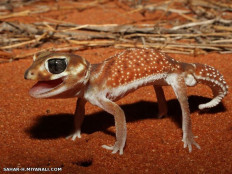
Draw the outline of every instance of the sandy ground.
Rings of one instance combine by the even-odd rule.
[[[28,91],[35,82],[24,80],[23,76],[25,71],[32,62],[32,58],[5,64],[0,64],[0,162],[0,174],[6,168],[14,167],[25,168],[29,167],[52,168],[62,168],[62,171],[57,173],[160,173],[232,173],[232,113],[231,108],[232,98],[230,93],[224,98],[221,104],[214,108],[201,112],[197,108],[199,104],[209,100],[212,96],[210,88],[200,85],[188,89],[189,100],[194,134],[200,137],[196,140],[201,147],[201,151],[194,147],[192,154],[183,148],[181,126],[181,111],[173,91],[169,86],[164,88],[169,110],[168,118],[157,119],[158,106],[156,97],[152,87],[144,87],[129,95],[117,102],[124,109],[127,119],[128,134],[126,146],[123,155],[113,154],[100,147],[105,144],[113,144],[115,139],[115,130],[113,117],[100,109],[88,103],[86,107],[86,115],[82,131],[82,138],[75,141],[65,138],[73,131],[73,117],[76,99],[34,99],[29,96]],[[95,24],[110,23],[130,23],[134,21],[147,21],[144,23],[151,23],[159,16],[158,12],[144,16],[138,13],[133,14],[127,16],[123,15],[128,7],[120,8],[112,2],[80,12],[76,11],[55,11],[28,17],[7,19],[11,21],[18,20],[24,22],[40,21],[48,17],[80,24],[91,23]],[[232,86],[232,54],[223,54],[212,53],[195,57],[183,55],[170,55],[175,59],[187,62],[198,62],[213,66],[223,74],[229,87]],[[99,48],[75,52],[93,63],[99,62],[120,51],[113,48]]]

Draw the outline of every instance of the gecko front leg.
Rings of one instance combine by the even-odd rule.
[[[70,135],[67,137],[66,137],[67,139],[70,138],[74,141],[77,138],[75,137],[81,138],[81,127],[84,119],[85,111],[85,105],[87,101],[83,98],[78,98],[76,105],[76,108],[74,118],[74,133]]]
[[[161,118],[166,116],[167,114],[168,109],[167,108],[167,103],[165,97],[164,92],[161,86],[157,86],[153,85],[154,88],[156,93],[158,104],[158,112],[159,110],[158,114],[158,118]]]
[[[191,123],[190,113],[188,101],[187,92],[187,88],[185,84],[184,78],[180,75],[174,75],[170,78],[169,82],[173,89],[176,95],[181,107],[182,113],[182,123],[183,137],[182,141],[184,142],[184,148],[188,147],[190,153],[192,150],[192,144],[196,146],[199,150],[200,148],[200,146],[195,142],[194,138],[196,138],[193,134],[192,132]]]
[[[107,112],[113,115],[115,120],[116,134],[116,141],[114,145],[115,146],[111,146],[103,145],[102,147],[109,150],[112,150],[112,153],[117,153],[119,150],[119,154],[122,155],[123,153],[123,149],[125,145],[127,132],[125,115],[123,110],[115,103],[106,98],[102,99],[99,99],[99,107],[100,107]]]

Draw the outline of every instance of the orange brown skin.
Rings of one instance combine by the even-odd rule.
[[[123,150],[126,140],[126,121],[124,111],[114,102],[142,86],[153,85],[157,96],[159,111],[159,116],[167,115],[167,106],[162,86],[171,85],[177,97],[181,107],[182,113],[182,126],[184,147],[188,147],[190,152],[192,151],[192,144],[200,149],[200,146],[196,143],[192,132],[190,114],[187,93],[187,86],[194,86],[200,83],[207,85],[213,90],[214,98],[208,103],[199,105],[199,109],[210,108],[217,105],[227,93],[228,87],[222,75],[215,69],[207,65],[197,64],[191,64],[179,62],[159,51],[152,49],[130,49],[109,58],[98,64],[91,64],[83,58],[76,55],[60,53],[44,53],[36,57],[31,67],[25,73],[25,79],[41,80],[50,81],[56,79],[62,79],[62,83],[48,91],[41,94],[39,90],[32,91],[32,96],[36,98],[45,98],[78,97],[74,120],[75,126],[75,132],[67,138],[74,140],[81,137],[81,126],[84,118],[85,110],[85,105],[87,101],[101,108],[114,116],[116,129],[116,141],[113,147],[104,145],[103,147],[112,151],[112,153],[118,153],[123,154]],[[46,62],[52,58],[64,58],[67,64],[65,71],[57,75],[49,72],[46,68]]]

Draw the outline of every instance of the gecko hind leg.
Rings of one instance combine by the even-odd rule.
[[[158,104],[158,109],[159,113],[158,114],[158,118],[162,118],[166,116],[167,116],[168,109],[167,107],[167,103],[165,97],[164,92],[161,86],[157,86],[153,85],[154,89],[156,93]]]

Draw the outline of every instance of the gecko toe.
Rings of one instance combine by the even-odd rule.
[[[195,138],[199,138],[196,136],[184,136],[183,140],[182,140],[184,143],[184,148],[188,147],[189,151],[190,154],[192,151],[192,145],[196,146],[198,149],[201,149],[198,143],[195,143],[197,142],[193,139]]]
[[[113,146],[102,145],[102,148],[109,150],[113,151],[112,152],[112,154],[116,154],[119,150],[119,154],[122,155],[123,153],[123,148],[119,148],[119,147],[115,145]]]
[[[80,131],[76,131],[76,132],[66,137],[66,139],[70,139],[70,137],[72,141],[75,141],[76,138],[81,138],[81,134]]]
[[[195,142],[194,141],[194,145],[199,149],[201,149],[200,145]]]
[[[109,150],[113,150],[114,146],[112,146],[102,145],[102,148]]]

